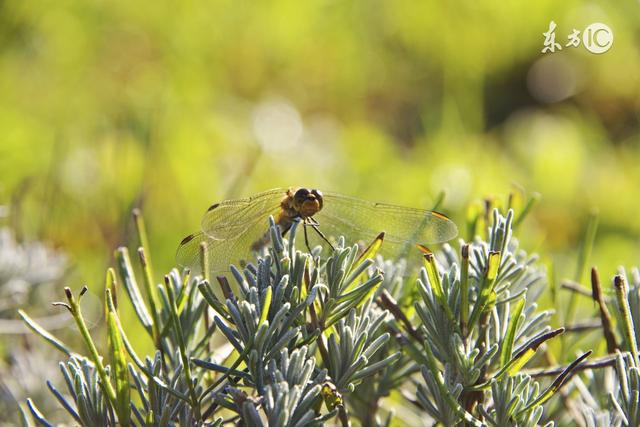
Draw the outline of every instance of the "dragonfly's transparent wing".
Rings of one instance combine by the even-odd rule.
[[[200,244],[205,241],[208,249],[210,243],[216,242],[216,240],[212,239],[202,232],[187,235],[181,242],[176,253],[176,261],[179,266],[193,270],[199,270]]]
[[[242,261],[251,262],[254,258],[252,246],[259,241],[265,245],[268,241],[268,215],[277,215],[277,208],[270,211],[264,212],[264,216],[250,224],[246,224],[243,230],[233,238],[225,239],[215,239],[202,232],[187,236],[182,242],[177,251],[176,258],[179,265],[189,269],[196,274],[201,272],[200,263],[200,244],[205,243],[209,262],[209,271],[213,273],[229,271],[230,264],[238,266]]]
[[[425,245],[445,242],[454,238],[458,232],[455,223],[443,215],[433,211],[398,206],[362,200],[333,193],[325,193],[323,209],[313,217],[320,223],[319,229],[329,236],[335,237],[343,234],[351,242],[361,242],[368,244],[374,239],[379,232],[384,231],[385,235],[382,253],[388,256],[396,256],[401,251],[408,250],[413,244],[421,244]]]
[[[201,222],[202,232],[214,239],[222,240],[234,238],[246,229],[246,227],[264,219],[263,223],[266,224],[266,218],[280,207],[280,203],[286,194],[287,189],[274,189],[246,198],[240,199],[228,200],[212,205],[205,214]]]
[[[202,231],[186,237],[181,243],[176,254],[176,260],[180,266],[199,272],[200,268],[200,244],[205,243],[212,272],[221,271],[228,271],[229,265],[252,259],[252,245],[264,237],[268,229],[268,216],[273,215],[277,220],[281,211],[280,203],[286,194],[287,189],[274,189],[247,198],[224,201],[211,206],[205,214],[202,220]]]

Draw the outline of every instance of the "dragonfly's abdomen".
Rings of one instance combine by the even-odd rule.
[[[276,224],[279,228],[281,235],[284,236],[292,226],[294,220],[297,216],[292,217],[290,212],[283,210],[278,215],[275,219]],[[270,241],[270,232],[266,231],[262,236],[251,245],[251,249],[254,251],[258,251],[265,247]]]

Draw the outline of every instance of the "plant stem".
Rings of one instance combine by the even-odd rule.
[[[627,294],[627,286],[623,276],[617,275],[614,279],[614,285],[623,323],[623,328],[629,348],[633,356],[633,366],[637,367],[639,362],[638,355],[638,351],[635,332]]]
[[[467,326],[469,314],[468,278],[469,264],[469,244],[462,245],[461,254],[461,258],[460,289],[461,307],[460,305],[461,318],[460,322],[463,339],[466,339],[467,333]]]
[[[594,244],[598,222],[598,216],[597,212],[592,212],[589,217],[584,237],[578,257],[575,278],[574,277],[576,283],[581,283],[584,275],[584,270],[590,256]],[[570,323],[574,318],[577,300],[575,293],[572,293],[570,297],[564,319],[565,323]]]
[[[152,330],[153,339],[157,349],[161,350],[160,333],[160,321],[157,310],[157,298],[153,284],[150,260],[148,258],[144,246],[137,249],[143,272],[145,290],[147,294],[152,318],[153,319]]]
[[[603,332],[607,345],[607,353],[614,353],[618,347],[616,341],[613,331],[612,320],[603,295],[597,270],[594,266],[591,271],[591,278],[593,299],[598,303]]]
[[[78,301],[75,299],[69,287],[64,288],[68,303],[68,307],[72,315],[88,349],[92,360],[98,372],[101,382],[108,397],[113,407],[116,407],[116,393],[109,379],[97,349],[92,339],[81,312],[80,299],[86,291],[88,287],[84,286],[80,292]]]
[[[608,355],[581,364],[576,367],[576,371],[585,370],[604,368],[606,367],[615,366],[616,362],[616,355]],[[535,378],[550,376],[557,376],[566,370],[567,366],[560,366],[553,366],[555,367],[528,370],[524,370],[521,372]]]
[[[195,416],[198,421],[202,421],[201,416],[200,403],[194,386],[189,357],[187,355],[187,350],[177,308],[175,297],[175,293],[169,276],[165,276],[165,283],[171,306],[170,314],[173,322],[180,351],[180,356],[183,366],[185,378],[189,389],[189,393]]]
[[[421,343],[424,341],[424,337],[415,329],[411,323],[392,296],[388,292],[386,289],[383,289],[380,295],[379,300],[379,305],[388,310],[396,319],[399,323],[403,324],[405,328],[411,337],[419,343]]]

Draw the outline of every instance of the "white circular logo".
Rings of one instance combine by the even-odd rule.
[[[583,33],[583,44],[587,50],[594,54],[599,54],[607,52],[611,47],[613,43],[613,32],[608,26],[602,23],[593,23],[586,28]]]

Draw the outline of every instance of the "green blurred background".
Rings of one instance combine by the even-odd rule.
[[[171,267],[179,239],[199,227],[200,216],[212,202],[282,186],[304,185],[369,199],[429,208],[441,190],[447,193],[442,209],[463,224],[469,204],[486,197],[503,198],[517,186],[543,197],[519,232],[524,248],[543,252],[560,278],[574,276],[576,252],[590,211],[598,209],[600,225],[591,261],[609,278],[618,265],[637,264],[640,259],[640,126],[640,7],[637,2],[573,1],[508,2],[374,1],[172,2],[86,1],[0,1],[0,202],[10,208],[4,220],[23,238],[44,240],[68,253],[74,266],[65,283],[100,288],[115,246],[134,243],[130,209],[141,206],[148,225],[155,266],[162,273]],[[542,55],[543,41],[551,19],[557,23],[556,39],[564,45],[571,31],[600,21],[612,28],[615,38],[612,50],[598,56],[590,53],[582,46]]]
[[[526,248],[574,255],[590,209],[600,211],[600,227],[593,259],[606,273],[639,260],[640,106],[640,7],[636,1],[488,2],[394,1],[151,2],[62,0],[41,2],[1,0],[0,6],[0,201],[12,209],[8,218],[23,237],[43,239],[68,252],[75,266],[72,283],[100,284],[114,248],[130,241],[130,208],[140,205],[147,220],[157,269],[164,271],[172,265],[175,248],[183,236],[198,228],[201,215],[212,202],[281,186],[306,185],[365,198],[427,208],[441,190],[447,191],[443,209],[460,223],[471,200],[507,194],[516,185],[542,194],[542,200],[520,233]],[[557,23],[556,40],[564,45],[572,28],[581,30],[593,22],[604,22],[614,31],[614,46],[606,54],[592,55],[582,46],[542,55],[543,40],[551,19]],[[561,261],[558,274],[575,268]]]
[[[176,247],[183,236],[198,229],[202,213],[213,202],[273,188],[303,185],[368,199],[427,208],[445,191],[443,210],[462,226],[470,209],[486,198],[504,201],[511,191],[539,192],[543,197],[518,232],[524,250],[541,252],[557,279],[576,278],[576,258],[590,212],[599,211],[599,228],[589,264],[599,265],[603,278],[611,277],[618,265],[640,264],[640,4],[636,1],[445,2],[441,1],[185,1],[181,2],[72,0],[40,1],[0,0],[0,205],[6,206],[2,223],[11,227],[20,239],[45,241],[68,254],[73,266],[62,282],[76,289],[86,282],[94,294],[99,294],[116,245],[137,245],[130,214],[132,207],[141,207],[146,219],[157,274],[172,268]],[[613,48],[596,56],[582,46],[542,55],[543,41],[551,20],[557,22],[556,39],[564,45],[573,28],[581,30],[593,22],[606,23],[614,32]],[[58,312],[44,303],[27,309],[40,315]],[[62,298],[60,287],[52,295]]]

